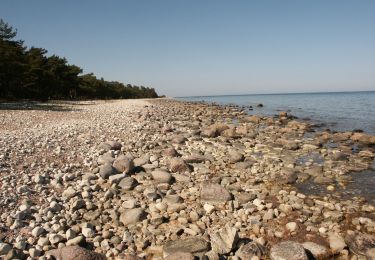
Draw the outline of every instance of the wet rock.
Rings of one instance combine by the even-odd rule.
[[[317,176],[319,177],[315,177],[313,180],[314,182],[318,184],[322,184],[326,185],[330,184],[334,182],[332,178],[327,177],[323,176]]]
[[[224,202],[228,201],[232,199],[232,195],[222,186],[218,184],[208,183],[202,185],[201,190],[201,200],[208,202],[214,202],[212,203],[219,202]]]
[[[126,226],[133,224],[135,224],[142,220],[146,218],[147,214],[146,213],[143,209],[139,208],[133,208],[135,209],[130,209],[124,210],[122,214],[120,216],[120,221]]]
[[[374,145],[375,143],[375,136],[371,135],[369,135],[362,133],[354,133],[351,137],[351,138],[353,141],[357,141],[364,144],[369,145]]]
[[[90,251],[78,246],[68,246],[62,248],[51,250],[46,253],[46,255],[51,256],[52,256],[56,259],[65,260],[70,260],[74,259],[77,260],[103,260],[107,258],[103,255],[95,252]]]
[[[296,242],[290,241],[286,241],[275,245],[271,247],[270,254],[270,256],[271,260],[308,260],[308,257],[302,245]]]
[[[209,248],[209,244],[204,239],[197,237],[192,237],[190,238],[172,241],[167,242],[163,247],[163,256],[166,257],[175,253],[190,253],[194,255],[202,255],[206,252],[207,252]]]
[[[212,250],[218,253],[219,254],[226,254],[232,251],[234,248],[238,240],[239,239],[238,234],[236,229],[227,225],[225,227],[212,234],[210,238],[211,238],[211,244]]]
[[[335,152],[337,153],[333,153],[331,156],[331,159],[335,161],[344,161],[348,159],[348,155],[345,154],[341,152]]]

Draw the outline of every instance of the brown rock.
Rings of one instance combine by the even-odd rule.
[[[52,256],[56,259],[63,260],[103,260],[107,258],[104,255],[91,251],[88,250],[78,246],[69,246],[58,249],[51,250],[46,252],[46,255]]]

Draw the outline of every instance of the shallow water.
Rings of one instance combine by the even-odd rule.
[[[371,169],[363,171],[350,173],[352,179],[344,188],[336,183],[334,185],[336,189],[332,193],[336,196],[338,196],[344,199],[350,199],[354,197],[361,197],[365,199],[370,203],[375,205],[375,169]],[[311,179],[303,183],[296,184],[296,188],[301,192],[308,195],[317,195],[322,196],[332,192],[327,192],[326,185],[315,184]]]
[[[248,114],[269,115],[276,115],[280,111],[287,111],[301,119],[309,119],[318,124],[323,124],[322,128],[328,128],[335,131],[350,131],[360,129],[368,133],[375,134],[375,91],[367,92],[348,92],[326,93],[281,94],[240,95],[221,96],[184,97],[179,99],[190,101],[197,101],[214,102],[220,104],[234,104],[245,107],[252,106],[254,110],[247,110]],[[263,107],[256,107],[260,103],[264,105]]]

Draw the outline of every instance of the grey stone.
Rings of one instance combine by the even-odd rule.
[[[227,225],[225,227],[215,232],[211,235],[211,244],[212,250],[220,254],[227,254],[231,252],[238,240],[239,239],[238,234],[236,229]]]
[[[290,241],[285,241],[287,242],[282,242],[271,247],[270,254],[270,256],[271,260],[308,260],[308,257],[302,245],[296,242]]]
[[[201,189],[201,193],[200,195],[202,200],[208,202],[214,202],[212,203],[219,202],[224,202],[228,201],[232,199],[232,196],[225,188],[218,184],[210,183],[206,183],[202,185]]]
[[[133,169],[134,168],[134,164],[133,160],[123,155],[121,155],[113,162],[113,166],[118,172],[122,173],[126,173],[126,174],[130,173]]]
[[[112,165],[108,163],[105,164],[101,166],[100,167],[99,173],[102,178],[105,179],[107,179],[110,178],[108,177],[117,173],[116,169],[112,167]]]
[[[172,175],[169,173],[163,170],[159,170],[161,169],[157,170],[156,170],[151,173],[153,179],[158,183],[171,183],[172,179]]]
[[[137,186],[138,184],[137,180],[132,177],[125,177],[127,178],[123,178],[119,183],[118,186],[124,190],[131,190]]]
[[[301,245],[306,249],[304,250],[308,250],[315,258],[320,259],[321,259],[328,256],[328,250],[325,246],[317,244],[317,243],[312,242],[308,241],[309,242],[305,242]]]
[[[146,213],[143,209],[139,208],[133,208],[135,209],[130,209],[124,210],[124,211],[120,216],[120,221],[126,226],[133,224],[135,224],[142,220],[146,218],[147,214]]]
[[[105,260],[106,258],[104,255],[94,252],[88,250],[78,246],[68,246],[62,248],[51,250],[46,252],[46,255],[51,256],[52,256],[56,259],[65,260],[73,260],[71,259],[80,260]]]
[[[193,254],[194,255],[203,255],[209,249],[209,245],[207,241],[206,241],[202,238],[196,237],[192,237],[190,238],[172,241],[167,242],[163,247],[163,256],[166,257],[172,254],[180,252],[189,253]]]

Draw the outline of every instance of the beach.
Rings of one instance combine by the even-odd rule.
[[[95,259],[195,259],[275,259],[347,259],[375,259],[375,195],[369,181],[374,181],[375,136],[357,131],[338,132],[318,130],[307,120],[296,119],[290,112],[279,111],[277,116],[250,115],[240,106],[188,102],[172,99],[93,101],[11,104],[0,106],[0,256],[9,259],[49,259],[47,255],[63,256],[85,254]],[[356,183],[356,174],[366,174],[361,183]],[[370,189],[360,190],[368,184]]]

